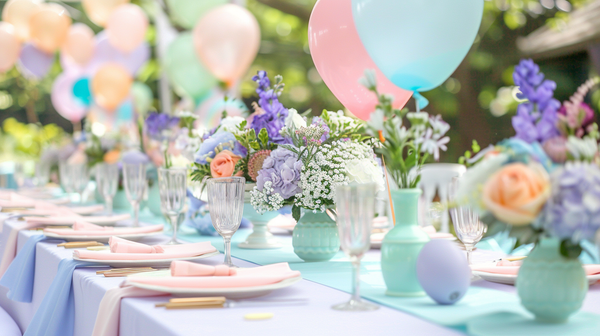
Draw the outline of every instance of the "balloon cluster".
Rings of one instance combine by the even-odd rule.
[[[256,18],[246,9],[238,5],[228,4],[228,0],[167,0],[167,4],[174,20],[182,27],[193,30],[180,33],[168,46],[164,61],[165,69],[175,90],[179,95],[190,98],[197,103],[210,101],[215,105],[214,97],[222,94],[214,90],[220,80],[229,88],[233,88],[247,71],[257,54],[260,44],[260,29]]]
[[[483,0],[462,0],[458,1],[436,0],[317,0],[309,21],[309,47],[317,70],[326,84],[343,105],[359,118],[367,120],[377,104],[377,98],[357,81],[366,69],[375,69],[379,92],[394,97],[394,108],[402,108],[413,94],[420,108],[427,106],[427,100],[418,93],[430,90],[442,84],[455,70],[467,54],[477,34],[483,13]]]
[[[56,52],[60,52],[60,61],[64,72],[57,77],[52,87],[51,98],[55,109],[64,117],[73,122],[78,122],[92,109],[103,111],[109,114],[117,112],[127,117],[132,114],[127,107],[132,105],[128,98],[132,93],[133,77],[150,57],[150,48],[144,41],[148,25],[148,18],[138,5],[129,4],[129,0],[82,0],[83,7],[91,20],[106,29],[96,36],[90,27],[81,23],[73,23],[66,8],[56,3],[47,3],[42,0],[8,0],[3,10],[0,29],[0,71],[6,71],[16,64],[18,69],[23,75],[32,79],[40,79],[47,75],[54,62]],[[147,100],[146,95],[137,95]],[[136,105],[149,105],[145,102]]]

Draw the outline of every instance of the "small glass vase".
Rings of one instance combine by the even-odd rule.
[[[580,261],[576,259],[569,259],[559,255],[560,243],[557,238],[543,238],[524,261],[520,268],[516,282],[518,294],[524,307],[536,316],[536,320],[545,323],[565,323],[571,315],[580,309],[588,289],[588,283],[585,272]]]
[[[294,248],[294,253],[303,260],[309,262],[319,262],[331,260],[337,254],[340,249],[340,242],[336,222],[331,219],[325,212],[313,212],[309,210],[303,210],[303,214],[295,227],[293,231],[293,237],[292,244]]]

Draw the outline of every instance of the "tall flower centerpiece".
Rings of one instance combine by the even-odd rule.
[[[439,115],[434,117],[423,111],[410,112],[393,108],[391,97],[378,93],[375,72],[368,69],[360,82],[377,96],[379,103],[371,116],[366,128],[368,134],[379,139],[380,143],[376,150],[382,157],[392,182],[397,186],[397,190],[389,190],[392,201],[395,225],[386,235],[382,243],[382,271],[387,288],[386,294],[394,296],[421,296],[425,294],[419,283],[416,273],[416,261],[422,247],[429,241],[429,237],[420,227],[418,221],[418,201],[422,191],[417,187],[420,180],[420,169],[430,155],[438,161],[440,151],[445,151],[450,138],[445,135],[450,127]],[[405,125],[406,119],[411,124]]]
[[[335,221],[326,213],[335,207],[335,191],[337,186],[354,182],[361,183],[377,183],[383,190],[383,173],[375,159],[370,137],[361,135],[360,131],[363,125],[359,120],[344,116],[342,112],[332,112],[324,111],[321,116],[312,118],[310,123],[295,110],[290,109],[280,132],[286,143],[281,144],[265,158],[256,178],[257,184],[251,194],[251,203],[259,213],[277,210],[285,206],[292,206],[292,215],[299,222],[294,229],[293,240],[294,252],[304,261],[323,261],[331,259],[339,250],[340,245]]]
[[[472,165],[463,178],[457,191],[456,201],[468,205],[479,212],[481,217],[489,226],[488,232],[496,232],[508,228],[519,244],[534,243],[535,247],[521,265],[516,283],[521,302],[539,321],[555,323],[565,322],[571,314],[580,309],[588,286],[585,272],[578,258],[582,251],[582,241],[593,239],[600,226],[600,168],[598,164],[598,126],[593,121],[593,111],[582,101],[590,88],[600,82],[598,78],[591,79],[581,86],[572,98],[561,106],[552,96],[557,84],[544,78],[537,65],[530,60],[524,60],[515,68],[514,79],[521,92],[518,98],[524,99],[512,121],[516,136],[484,150],[470,160]]]

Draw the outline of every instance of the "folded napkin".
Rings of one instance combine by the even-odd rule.
[[[105,227],[86,222],[82,221],[76,221],[73,225],[73,230],[78,231],[114,231],[114,227]]]
[[[19,302],[31,302],[32,300],[33,289],[35,274],[35,265],[36,247],[37,243],[46,239],[45,235],[34,235],[29,238],[26,243],[16,256],[0,280],[0,285],[8,288],[7,298]]]
[[[113,253],[164,253],[164,248],[159,245],[153,246],[140,243],[113,236],[109,240],[110,251]]]
[[[95,264],[72,260],[73,259],[64,259],[59,263],[57,273],[43,300],[37,310],[23,336],[72,336],[74,331],[75,305],[72,284],[73,272],[78,267],[90,266]]]
[[[179,288],[224,288],[261,286],[278,283],[286,279],[298,277],[301,275],[299,271],[292,271],[289,267],[288,263],[280,263],[276,264],[251,268],[237,269],[237,274],[232,276],[182,276],[160,277],[145,277],[137,275],[132,275],[127,277],[126,284],[143,284]]]
[[[131,297],[145,297],[164,296],[170,294],[142,289],[131,286],[112,288],[106,292],[100,303],[98,313],[96,319],[92,336],[119,336],[120,303],[122,298]]]
[[[72,207],[70,208],[74,213],[79,214],[89,214],[102,211],[104,210],[104,205],[100,204],[98,205],[82,206],[76,207]]]
[[[226,265],[221,265],[213,266],[189,262],[183,261],[173,261],[170,266],[171,274],[173,276],[233,276],[238,274],[235,268],[231,268]]]
[[[494,265],[471,265],[471,270],[476,271],[498,274],[517,275],[522,261],[501,261]],[[600,265],[594,264],[586,264],[583,265],[586,275],[600,274]]]
[[[27,217],[25,221],[35,223],[39,225],[65,225],[63,224],[71,225],[78,221],[84,221],[96,224],[101,224],[112,223],[116,221],[126,220],[130,218],[130,214],[126,214],[111,216],[91,216],[83,217],[72,212],[70,214],[53,216],[47,217]]]
[[[210,242],[205,242],[175,245],[159,245],[159,247],[163,249],[164,252],[160,253],[143,252],[131,253],[108,253],[104,251],[74,250],[74,256],[80,259],[107,260],[155,260],[160,259],[187,258],[197,256],[209,253],[216,252],[216,248],[212,246]]]
[[[120,235],[141,234],[146,233],[159,232],[163,230],[163,224],[149,226],[130,228],[113,228],[113,230],[108,231],[104,228],[100,229],[92,229],[88,230],[84,229],[77,230],[71,229],[58,229],[48,228],[44,229],[44,233],[53,233],[59,235],[67,236],[71,235],[78,236],[76,235],[95,236]]]

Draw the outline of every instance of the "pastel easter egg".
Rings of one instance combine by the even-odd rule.
[[[448,240],[431,240],[422,249],[417,260],[417,276],[421,286],[430,297],[439,304],[448,305],[458,302],[465,294],[470,285],[471,271],[465,256],[453,242]]]

